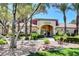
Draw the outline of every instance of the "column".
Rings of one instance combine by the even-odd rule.
[[[56,33],[56,32],[55,28],[57,27],[53,26],[53,35],[57,34]]]

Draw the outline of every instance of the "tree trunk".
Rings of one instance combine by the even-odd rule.
[[[12,48],[16,48],[15,35],[15,34],[16,30],[15,32],[16,26],[15,28],[16,24],[15,26],[16,18],[16,10],[17,4],[13,4],[13,16],[12,29],[12,36],[11,43],[10,47]]]
[[[30,39],[32,39],[32,33],[31,35],[32,31],[32,18],[31,16],[30,25]]]
[[[2,36],[3,34],[3,26],[2,27]],[[3,25],[3,20],[2,19],[2,23]]]
[[[27,34],[28,36],[27,27],[27,19],[24,20],[25,26],[25,40],[29,39],[28,38]]]
[[[4,24],[5,26],[6,25],[5,27],[4,25],[4,31],[4,35],[6,35],[8,30],[7,30],[7,22],[8,21],[4,20]]]
[[[18,22],[17,21],[18,25],[17,31],[21,30],[20,29],[20,23]]]
[[[76,35],[78,35],[78,16],[77,14],[76,25]]]
[[[78,35],[78,19],[79,15],[78,14],[78,10],[77,12],[76,23],[76,35]]]
[[[66,16],[64,11],[64,33],[66,33]]]
[[[4,29],[5,25],[4,28],[2,25],[2,35],[4,35]],[[2,20],[3,25],[4,24],[4,20]]]
[[[7,33],[7,29],[6,25],[7,21],[5,20],[2,21],[5,26],[3,27],[2,25],[2,35],[6,35]]]

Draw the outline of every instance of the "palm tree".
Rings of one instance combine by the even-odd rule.
[[[67,3],[62,3],[60,4],[55,4],[56,7],[62,12],[64,21],[64,33],[66,33],[66,12],[67,12],[69,8]]]
[[[77,16],[76,17],[76,35],[78,35],[78,31],[79,25],[78,26],[79,22],[79,3],[74,3],[72,4],[73,8],[71,9],[75,10]]]

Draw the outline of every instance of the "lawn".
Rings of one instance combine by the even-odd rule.
[[[79,56],[79,48],[64,48],[64,49],[57,51],[40,51],[36,53],[30,55],[33,56]]]

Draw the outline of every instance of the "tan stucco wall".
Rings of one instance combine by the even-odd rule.
[[[44,25],[49,25],[53,27],[52,32],[53,30],[53,34],[55,34],[55,33],[56,21],[52,21],[46,20],[38,20],[37,24],[39,28],[38,33],[42,32],[41,31],[41,27]]]

